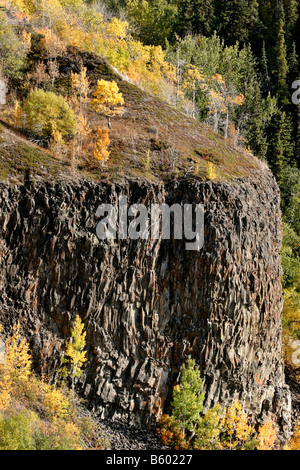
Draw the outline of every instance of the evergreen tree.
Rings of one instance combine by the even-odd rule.
[[[261,80],[262,82],[261,87],[264,92],[269,92],[271,87],[269,69],[268,60],[267,56],[265,40],[263,40],[263,43],[261,55]]]
[[[294,36],[294,35],[297,36],[296,31],[296,27],[299,15],[298,12],[298,5],[297,0],[283,0],[283,6],[285,13],[286,30],[288,45],[292,44]]]
[[[284,183],[284,172],[286,168],[293,160],[295,144],[292,137],[293,127],[291,116],[287,113],[278,109],[268,129],[269,141],[267,156],[267,160],[280,186]]]
[[[276,54],[275,75],[276,79],[276,86],[275,88],[278,94],[280,102],[283,104],[289,104],[289,92],[287,84],[287,77],[289,69],[287,59],[287,50],[285,41],[285,37],[284,22],[282,18],[279,21],[277,37],[276,46],[275,48]]]
[[[182,38],[188,34],[199,34],[203,35],[208,36],[212,33],[213,29],[214,15],[214,7],[213,0],[183,0],[178,3],[178,16],[177,31]]]
[[[185,440],[188,431],[192,435],[194,434],[200,421],[200,414],[203,410],[204,393],[202,393],[203,383],[195,364],[195,360],[189,360],[187,366],[183,365],[182,370],[182,374],[180,384],[174,388],[172,407],[172,415],[175,420],[178,427],[182,432],[182,435]]]
[[[223,39],[224,38],[227,44],[234,44],[238,42],[243,44],[247,43],[258,22],[258,9],[259,5],[257,0],[228,0],[225,2],[222,0],[215,0],[215,10],[216,14],[215,29]]]

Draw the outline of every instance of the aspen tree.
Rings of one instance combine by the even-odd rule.
[[[123,112],[123,108],[124,100],[122,95],[119,91],[118,84],[114,81],[106,81],[102,79],[97,81],[97,86],[96,90],[93,94],[94,98],[92,100],[91,105],[94,110],[101,115],[106,116],[108,120],[108,128],[111,129],[111,118],[120,114]]]

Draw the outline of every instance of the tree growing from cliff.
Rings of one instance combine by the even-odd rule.
[[[84,330],[84,326],[79,315],[76,316],[71,332],[70,340],[66,342],[65,352],[62,360],[63,366],[60,371],[60,375],[65,378],[68,377],[71,379],[71,383],[72,389],[74,389],[75,383],[75,379],[82,375],[82,367],[86,360],[86,352],[85,348],[86,344],[86,333]]]
[[[174,387],[172,407],[172,415],[176,422],[177,426],[182,432],[183,439],[185,439],[188,433],[190,433],[190,438],[193,437],[199,424],[200,418],[200,414],[203,409],[204,393],[201,393],[203,386],[203,382],[196,367],[194,360],[189,360],[187,365],[183,365],[180,384]]]
[[[97,81],[97,88],[93,94],[94,98],[92,99],[91,104],[92,108],[99,114],[107,117],[108,121],[108,128],[111,129],[111,118],[121,114],[123,111],[124,98],[120,92],[117,83],[114,81],[106,81],[102,79]]]

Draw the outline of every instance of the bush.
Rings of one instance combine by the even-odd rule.
[[[36,450],[35,433],[40,425],[40,421],[37,415],[33,412],[29,410],[23,410],[19,412],[15,412],[5,419],[0,416],[0,450]]]
[[[40,89],[30,90],[29,95],[24,103],[23,110],[25,121],[25,127],[34,134],[43,137],[50,138],[55,131],[59,131],[63,137],[66,137],[74,135],[76,130],[76,121],[74,112],[63,97],[52,92],[46,92]]]

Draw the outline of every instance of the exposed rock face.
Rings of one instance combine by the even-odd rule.
[[[228,405],[238,398],[258,420],[268,411],[275,414],[285,434],[289,433],[290,417],[290,394],[285,382],[281,352],[281,315],[282,305],[280,249],[282,232],[278,186],[268,170],[264,169],[247,180],[237,180],[225,183],[188,181],[184,180],[159,186],[136,181],[124,186],[93,183],[89,181],[70,181],[42,182],[13,187],[3,183],[0,189],[0,257],[0,297],[1,307],[0,319],[7,333],[15,321],[19,320],[30,341],[36,362],[51,376],[57,367],[64,338],[68,337],[72,320],[79,312],[87,330],[88,362],[79,386],[89,401],[104,416],[140,425],[149,422],[167,406],[183,362],[190,356],[196,359],[205,382],[206,408],[218,403]],[[99,241],[95,233],[97,223],[96,210],[99,204],[105,202],[116,203],[120,194],[127,195],[129,204],[139,202],[148,206],[152,203],[203,203],[205,208],[205,245],[199,252],[185,250],[185,240],[131,240]]]

